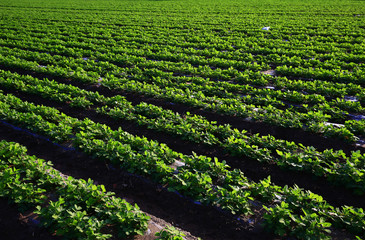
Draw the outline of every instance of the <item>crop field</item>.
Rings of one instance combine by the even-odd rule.
[[[359,0],[135,0],[0,0],[0,239],[133,239],[137,240],[158,239],[184,240],[203,239],[340,239],[365,239],[365,1]]]

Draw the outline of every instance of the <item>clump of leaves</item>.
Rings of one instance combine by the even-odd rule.
[[[182,238],[186,235],[184,234],[172,226],[167,226],[159,232],[156,233],[155,236],[158,236],[158,239],[163,240],[184,240],[184,238]]]

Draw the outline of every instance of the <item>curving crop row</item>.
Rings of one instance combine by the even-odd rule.
[[[244,156],[262,162],[273,162],[283,167],[300,171],[306,171],[318,176],[325,176],[331,182],[348,187],[358,193],[365,193],[365,186],[363,177],[365,169],[364,161],[365,156],[355,151],[349,157],[342,151],[327,150],[320,152],[313,148],[267,136],[252,135],[245,131],[234,130],[228,125],[218,125],[214,122],[209,122],[204,118],[196,115],[192,116],[188,113],[184,116],[151,104],[142,102],[136,105],[119,96],[108,98],[95,92],[85,91],[71,85],[60,84],[46,79],[41,80],[26,76],[0,71],[0,85],[26,93],[37,95],[74,106],[85,108],[95,104],[103,105],[94,109],[98,112],[119,119],[128,120],[155,130],[169,133],[193,142],[202,143],[221,147],[229,153],[236,156]]]
[[[114,131],[105,125],[95,123],[87,119],[81,121],[56,112],[53,108],[54,117],[62,116],[57,123],[51,123],[42,117],[43,115],[50,119],[50,108],[35,106],[29,103],[23,103],[18,99],[10,95],[2,95],[1,118],[49,137],[54,136],[44,128],[45,123],[55,126],[63,124],[68,126],[73,137],[68,139],[76,147],[99,158],[107,159],[115,164],[119,164],[127,170],[153,179],[161,184],[168,186],[169,190],[175,190],[205,204],[217,206],[230,211],[235,214],[252,215],[253,205],[259,201],[266,205],[265,226],[278,234],[291,234],[302,238],[309,237],[320,237],[324,239],[328,238],[329,226],[333,225],[334,228],[346,228],[355,234],[361,234],[365,231],[364,213],[362,209],[347,207],[335,208],[327,203],[323,198],[308,191],[304,191],[296,187],[280,187],[270,183],[270,179],[266,179],[256,183],[249,180],[238,170],[232,170],[223,162],[203,156],[194,155],[190,156],[177,153],[171,150],[165,145],[129,134],[120,129]],[[39,122],[27,121],[28,117],[35,115],[39,118]],[[58,134],[65,135],[61,129]],[[38,110],[38,114],[34,114],[35,110]]]
[[[129,59],[122,62],[127,64],[127,66],[135,65],[137,63],[141,63],[146,62],[146,59],[137,57],[152,58],[147,55],[155,48],[159,48],[161,45],[153,46],[149,46],[145,53],[137,54],[136,49],[122,48],[119,43],[117,48],[116,45],[110,49],[101,47],[99,41],[97,46],[89,42],[87,43],[72,42],[66,46],[64,41],[57,40],[44,43],[47,40],[42,39],[41,42],[34,39],[28,39],[31,41],[26,43],[11,41],[9,43],[2,41],[2,43],[6,46],[18,47],[37,51],[46,52],[81,58],[86,57],[94,59],[101,59],[118,64],[118,54],[126,54],[126,50],[128,53]],[[347,87],[344,83],[338,89],[334,94],[333,88],[340,84],[324,81],[320,81],[327,85],[330,83],[331,89],[324,92],[325,96],[332,97],[344,97],[343,94],[346,89],[349,88],[348,95],[352,95],[362,92],[357,89],[355,91],[353,84]],[[266,75],[262,81],[257,80],[256,84],[262,85],[266,83],[275,87],[276,78],[268,80]],[[157,57],[153,57],[151,60],[162,62],[162,60],[175,61],[181,61],[184,59],[167,59],[160,55]],[[173,51],[170,54],[166,48],[161,49],[162,54],[167,54],[172,58],[176,58],[180,55]],[[247,83],[255,83],[255,81],[251,79],[245,79],[244,76],[240,76],[234,81],[242,82],[243,80]],[[306,85],[310,86],[310,82],[301,81],[300,86],[301,90],[311,91],[312,88],[306,89]],[[283,61],[289,64],[278,56],[271,55],[267,57],[274,59],[280,58],[276,61]],[[247,61],[256,62],[260,60],[258,60],[249,55]],[[283,78],[279,78],[281,84],[278,86],[285,86],[285,82]],[[318,60],[309,60],[313,62],[318,62]],[[210,67],[217,67],[214,63]],[[256,76],[256,78],[261,78],[264,76]],[[325,89],[322,85],[321,92]],[[218,58],[215,62],[221,62]],[[141,51],[141,45],[138,51]],[[140,67],[146,67],[144,64]],[[297,57],[294,59],[301,59]],[[57,45],[51,46],[57,43]],[[230,64],[228,65],[232,66],[234,65]],[[333,67],[332,65],[327,67]],[[290,92],[286,93],[290,95]]]
[[[229,98],[229,99],[212,96],[206,96],[201,91],[195,92],[188,89],[179,89],[175,87],[169,87],[161,88],[153,84],[147,84],[143,82],[134,81],[129,78],[116,78],[115,76],[107,74],[106,78],[101,78],[97,72],[86,71],[79,67],[75,67],[75,69],[67,69],[55,66],[41,66],[36,63],[9,57],[2,60],[5,67],[18,69],[21,68],[45,74],[51,74],[55,77],[70,78],[78,81],[89,82],[128,92],[137,92],[175,102],[187,104],[191,106],[203,108],[207,110],[229,115],[239,116],[245,118],[250,117],[252,121],[265,122],[281,126],[293,128],[301,128],[318,133],[322,133],[326,136],[339,138],[349,142],[354,142],[358,139],[351,130],[356,132],[363,127],[363,121],[350,120],[352,125],[356,126],[349,129],[344,126],[337,128],[330,124],[325,123],[332,117],[326,114],[322,109],[313,109],[307,113],[303,113],[287,109],[283,110],[276,108],[271,105],[258,108],[255,105],[243,103],[241,99]],[[144,75],[142,69],[133,69],[135,75],[133,78],[140,78],[147,79],[150,77]],[[160,78],[153,78],[155,83],[164,80]],[[329,105],[324,105],[324,108],[333,111]],[[254,99],[248,97],[245,99]],[[154,72],[149,73],[156,74]]]
[[[64,175],[52,167],[51,163],[27,154],[26,148],[16,143],[0,141],[0,196],[8,198],[10,202],[17,204],[23,210],[31,209],[37,216],[33,221],[45,227],[58,235],[66,238],[79,239],[108,239],[112,237],[112,233],[121,237],[139,235],[143,235],[147,229],[149,217],[139,210],[137,205],[133,206],[124,200],[113,196],[114,192],[106,192],[104,185],[95,185],[92,180],[75,179],[69,176]]]

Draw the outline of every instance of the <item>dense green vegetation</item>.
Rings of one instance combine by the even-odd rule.
[[[270,0],[188,1],[154,1],[100,0],[46,1],[2,0],[0,6],[0,119],[48,138],[55,143],[69,146],[146,178],[201,204],[218,207],[240,218],[255,217],[255,208],[259,205],[263,207],[262,225],[273,234],[285,237],[290,236],[300,239],[329,239],[337,232],[344,231],[353,238],[364,238],[365,224],[364,209],[352,206],[336,207],[321,196],[298,186],[279,186],[267,178],[255,182],[244,175],[245,169],[233,169],[224,160],[196,154],[182,154],[165,144],[129,133],[122,124],[115,129],[87,118],[79,119],[52,107],[52,103],[61,103],[73,109],[129,122],[135,125],[191,143],[223,149],[225,154],[263,164],[278,165],[283,172],[292,171],[309,174],[325,180],[328,185],[351,190],[356,195],[365,196],[365,156],[363,147],[365,135],[365,5],[363,1]],[[55,171],[51,165],[26,154],[25,149],[14,143],[1,142],[0,186],[2,195],[22,207],[33,207],[44,221],[43,225],[66,237],[104,239],[112,237],[104,231],[107,224],[119,224],[119,219],[107,218],[115,208],[123,208],[129,220],[116,231],[121,236],[143,234],[147,226],[148,217],[120,199],[111,197],[104,188],[82,180],[66,179],[59,172],[57,180],[50,179],[46,172]],[[252,125],[263,124],[279,129],[288,129],[342,144],[353,151],[318,149],[318,142],[303,145],[300,137],[294,141],[234,127],[227,122],[210,120],[230,117]],[[116,203],[108,209],[92,204],[82,192],[90,188]],[[157,234],[162,238],[180,239],[180,233],[172,228]],[[50,200],[42,192],[57,192],[58,201],[49,203],[47,209],[39,206]],[[43,106],[24,100],[30,95],[44,102]],[[82,227],[64,219],[71,217],[82,218]],[[53,214],[61,214],[60,209],[68,209],[68,215],[55,218]],[[63,187],[81,188],[78,196]],[[193,114],[185,109],[201,113]],[[130,95],[137,99],[128,100]]]

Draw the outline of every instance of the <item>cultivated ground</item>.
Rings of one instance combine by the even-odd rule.
[[[27,154],[48,161],[64,176],[71,176],[76,179],[92,179],[95,185],[104,185],[107,192],[114,192],[115,196],[137,206],[150,219],[139,233],[129,239],[156,239],[155,234],[168,226],[178,229],[168,239],[179,239],[179,233],[186,239],[358,239],[365,238],[364,198],[365,188],[365,90],[365,6],[362,1],[270,1],[208,1],[117,1],[43,1],[3,0],[0,5],[0,140],[18,143],[28,149]],[[100,234],[111,234],[111,239],[123,239],[115,234],[123,223],[102,219],[90,200],[80,195],[79,210],[66,203],[60,217],[48,217],[36,211],[37,206],[50,209],[50,201],[61,202],[64,187],[55,187],[57,183],[44,183],[44,179],[13,159],[29,159],[5,144],[1,153],[0,184],[0,234],[7,239],[105,239],[96,234],[88,238],[85,234],[88,225],[86,219],[93,218],[101,220]],[[36,204],[26,197],[20,201],[20,189],[25,191],[27,184],[44,189],[45,193],[34,194],[34,198],[45,198]],[[68,211],[77,215],[85,212],[83,231],[71,224],[61,225]]]

